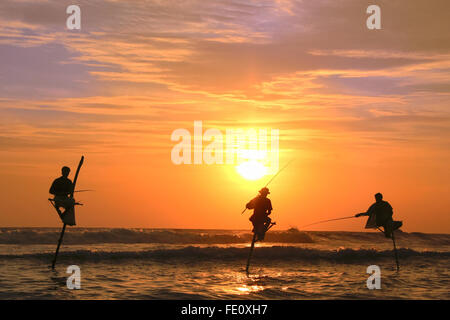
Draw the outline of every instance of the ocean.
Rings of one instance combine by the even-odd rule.
[[[83,228],[69,227],[66,232],[55,270],[50,267],[60,230],[56,228],[0,228],[0,299],[449,299],[450,277],[449,267],[450,257],[450,235],[396,232],[396,238],[400,268],[397,273],[392,241],[378,232],[304,232],[293,229],[282,231],[270,230],[264,242],[256,244],[248,275],[245,270],[251,239],[250,231],[234,230],[131,229]],[[73,265],[80,267],[80,290],[67,288],[67,268]],[[380,289],[368,290],[367,281],[371,274],[367,273],[367,268],[372,265],[378,266],[380,271]]]

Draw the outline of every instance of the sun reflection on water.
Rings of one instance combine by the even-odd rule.
[[[220,286],[220,290],[227,294],[234,295],[240,295],[240,296],[252,294],[263,291],[263,290],[268,289],[264,285],[257,280],[247,276],[241,273],[237,273],[230,277],[236,280],[229,282],[231,286]]]
[[[240,287],[237,287],[236,290],[241,294],[246,294],[253,293],[264,290],[264,288],[263,286],[255,285],[250,286],[244,285]]]

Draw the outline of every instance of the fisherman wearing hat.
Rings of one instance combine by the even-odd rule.
[[[249,219],[252,223],[254,227],[252,231],[257,235],[257,240],[264,240],[265,233],[267,229],[271,222],[271,219],[268,217],[273,209],[270,199],[267,198],[267,195],[270,194],[269,190],[266,186],[259,191],[259,195],[246,204],[246,208],[254,210],[253,214]]]

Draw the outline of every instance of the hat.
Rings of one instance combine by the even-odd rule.
[[[259,189],[259,193],[262,194],[270,194],[269,189],[267,187],[263,187],[260,191]]]

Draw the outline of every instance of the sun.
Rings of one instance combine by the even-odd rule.
[[[244,178],[248,180],[257,180],[261,178],[266,175],[267,175],[268,171],[267,167],[264,166],[264,165],[257,161],[253,160],[249,160],[249,161],[244,162],[237,166],[236,169],[239,174]]]

